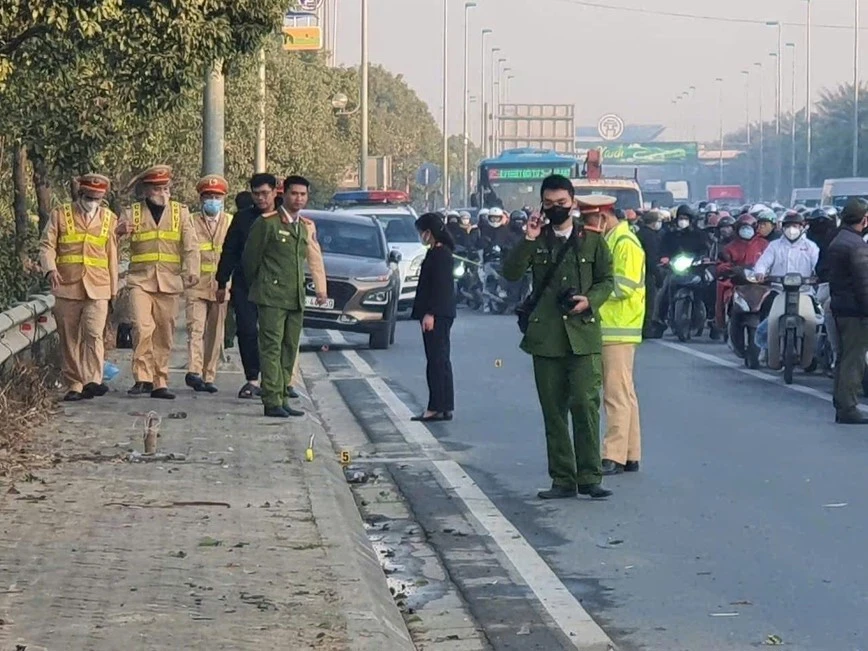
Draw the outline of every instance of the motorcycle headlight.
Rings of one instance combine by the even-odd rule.
[[[454,269],[454,277],[460,279],[465,275],[466,271],[465,267],[463,263],[459,263]]]
[[[784,276],[782,283],[784,287],[794,288],[795,287],[801,287],[803,279],[801,275],[797,273],[789,273]]]
[[[500,253],[501,251],[501,247],[498,245],[496,245],[492,247],[492,252],[495,253]]]
[[[679,273],[683,273],[689,269],[693,263],[693,258],[689,256],[678,256],[673,259],[670,265],[674,272]]]

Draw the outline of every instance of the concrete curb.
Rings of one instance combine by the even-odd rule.
[[[306,437],[316,434],[314,446],[316,456],[313,463],[305,463],[303,467],[313,513],[331,564],[338,581],[336,587],[343,605],[351,651],[416,651],[401,614],[390,592],[379,560],[366,535],[363,522],[348,484],[336,457],[331,439],[316,414],[316,408],[311,399],[305,398],[305,407],[311,416],[305,420]],[[309,395],[309,387],[302,376],[302,381]]]

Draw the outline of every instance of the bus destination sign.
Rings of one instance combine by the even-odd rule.
[[[571,174],[571,170],[569,167],[557,168],[546,167],[548,168],[497,168],[488,170],[488,177],[489,181],[534,181],[541,180],[552,174],[558,174],[569,178]]]

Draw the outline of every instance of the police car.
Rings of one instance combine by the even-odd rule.
[[[420,239],[415,227],[415,220],[419,217],[410,204],[409,196],[404,191],[384,190],[382,191],[343,191],[335,193],[332,198],[331,207],[359,215],[376,217],[383,227],[389,248],[401,252],[400,273],[400,285],[398,310],[404,312],[411,309],[415,296],[422,262],[427,251]]]

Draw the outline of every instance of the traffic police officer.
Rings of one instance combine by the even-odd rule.
[[[43,233],[40,243],[40,261],[55,297],[54,315],[56,319],[62,357],[62,374],[68,391],[64,397],[67,403],[104,395],[109,389],[103,382],[104,350],[104,332],[109,310],[109,301],[116,297],[118,285],[118,253],[116,235],[117,217],[101,203],[110,187],[109,179],[99,174],[88,174],[77,179],[78,197],[74,203],[66,203],[53,211]]]
[[[601,232],[610,250],[613,264],[614,290],[599,311],[602,327],[603,349],[603,390],[607,427],[603,447],[603,475],[609,475],[638,470],[641,453],[641,443],[639,409],[633,378],[634,359],[636,346],[641,343],[645,309],[645,253],[628,220],[616,218],[614,197],[596,195],[576,198],[585,226]]]
[[[244,274],[250,287],[249,298],[258,306],[259,320],[259,352],[261,360],[262,398],[265,416],[283,418],[303,415],[302,411],[291,408],[286,400],[296,362],[303,323],[303,312],[305,305],[305,285],[304,262],[307,261],[315,287],[317,305],[325,304],[327,293],[325,269],[314,222],[299,213],[308,202],[310,183],[300,176],[289,176],[285,182],[285,200],[279,210],[264,213],[251,227],[242,258]]]
[[[544,226],[540,214],[529,219],[525,237],[509,254],[504,263],[504,277],[517,282],[531,268],[535,290],[531,298],[533,304],[521,349],[533,356],[534,373],[545,425],[551,488],[538,494],[541,499],[573,498],[577,493],[595,498],[605,498],[612,493],[601,486],[600,427],[600,405],[602,340],[599,311],[613,290],[612,262],[607,245],[598,233],[582,231],[581,223],[570,218],[575,191],[569,179],[553,174],[543,181],[541,192],[543,214],[549,223]],[[572,414],[574,443],[570,442],[568,419]]]
[[[133,351],[132,366],[135,383],[128,393],[135,396],[150,393],[151,398],[170,399],[176,398],[168,389],[169,359],[173,344],[179,296],[189,287],[198,283],[200,260],[199,243],[187,207],[171,199],[172,169],[164,164],[147,169],[134,179],[137,192],[144,200],[135,202],[123,212],[117,231],[119,235],[131,234],[130,263],[126,281],[129,291],[133,331]]]
[[[218,388],[214,384],[223,344],[226,315],[226,302],[217,302],[217,287],[216,276],[217,266],[232,216],[224,210],[224,201],[228,191],[228,182],[221,175],[206,175],[197,184],[202,210],[191,216],[199,243],[200,257],[200,276],[197,284],[186,290],[186,321],[188,340],[188,371],[184,383],[198,392],[216,393]]]

